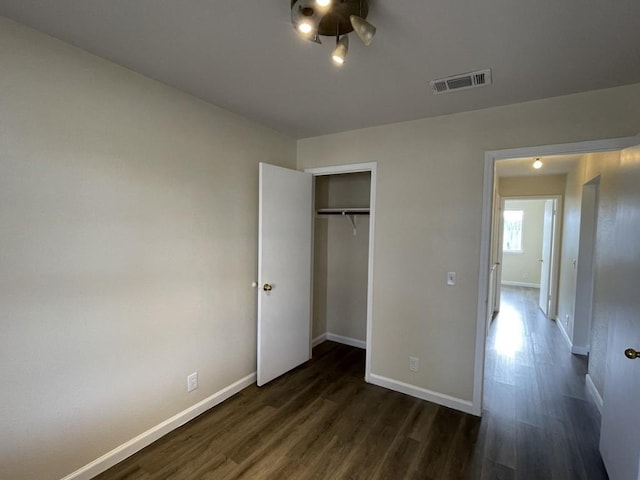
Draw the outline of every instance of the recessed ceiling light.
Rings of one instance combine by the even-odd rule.
[[[543,165],[543,164],[539,158],[537,158],[533,164],[533,168],[538,169],[540,169]]]

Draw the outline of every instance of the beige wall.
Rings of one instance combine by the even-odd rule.
[[[255,371],[256,313],[255,290],[249,287],[257,272],[257,177],[259,160],[295,168],[295,142],[258,125],[0,17],[0,226],[2,250],[0,257],[0,385],[0,478],[15,480],[61,478],[139,434]],[[186,376],[196,370],[199,375],[199,389],[186,393]]]
[[[314,223],[314,248],[313,253],[314,257],[313,266],[313,299],[312,338],[315,339],[327,333],[327,323],[328,267],[327,263],[329,242],[328,237],[329,219],[325,217],[316,216]]]
[[[541,268],[539,260],[542,256],[543,225],[545,200],[505,200],[505,210],[523,210],[522,246],[524,250],[520,253],[503,253],[502,262],[502,283],[507,283],[538,287],[540,286]]]
[[[615,282],[611,280],[617,273],[611,270],[612,263],[610,259],[616,255],[612,246],[616,244],[614,238],[617,202],[617,178],[620,167],[620,156],[618,152],[613,152],[606,154],[586,155],[581,165],[581,180],[583,184],[600,175],[597,221],[597,230],[595,244],[595,255],[593,305],[589,362],[589,374],[600,395],[603,395],[606,370],[606,357],[610,316],[615,310],[612,305],[616,302]]]
[[[314,338],[327,332],[333,334],[361,341],[366,341],[366,325],[368,262],[369,217],[360,215],[356,217],[357,232],[355,236],[349,219],[339,216],[318,216],[315,221],[314,270],[314,310],[313,333]],[[370,173],[362,173],[335,175],[316,177],[316,208],[369,207]]]
[[[634,135],[640,132],[640,84],[447,116],[419,120],[306,139],[298,141],[298,167],[303,168],[374,161],[378,163],[374,272],[372,349],[372,373],[419,388],[465,400],[471,400],[473,391],[484,153],[490,150],[581,141]],[[409,372],[407,360],[410,355],[420,357],[420,372]],[[454,288],[446,285],[446,271],[457,271],[458,284]]]
[[[573,335],[577,264],[580,228],[580,217],[581,191],[582,187],[579,169],[579,164],[567,174],[564,198],[563,232],[559,270],[558,314],[557,319],[558,323],[565,331],[570,339]]]
[[[559,305],[559,318],[572,343],[581,350],[589,347],[589,375],[601,396],[604,390],[608,327],[612,303],[615,298],[611,278],[614,273],[608,270],[611,246],[615,244],[612,235],[616,212],[617,194],[616,186],[620,155],[619,152],[585,154],[574,170],[568,174],[565,215],[565,235],[563,239],[563,254],[561,262],[561,271]],[[575,303],[577,274],[580,263],[574,269],[573,260],[578,261],[581,230],[581,202],[583,185],[600,175],[597,215],[597,230],[594,249],[595,253],[592,320],[578,317],[578,307]]]
[[[562,196],[565,192],[566,178],[566,174],[558,174],[556,175],[542,175],[514,177],[500,177],[498,180],[498,190],[500,195],[504,197],[513,196],[533,196],[556,195]]]

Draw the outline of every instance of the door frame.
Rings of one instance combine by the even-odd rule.
[[[498,150],[485,151],[484,164],[481,229],[481,240],[479,256],[479,271],[475,350],[474,383],[471,413],[480,416],[482,412],[485,350],[487,329],[486,327],[487,317],[489,285],[492,214],[493,207],[492,202],[495,182],[494,175],[495,161],[500,160],[558,155],[581,154],[619,150],[636,145],[640,142],[640,135],[635,136],[549,145],[535,146]]]
[[[368,270],[367,299],[366,344],[365,381],[371,383],[372,330],[373,312],[373,278],[375,227],[376,184],[377,178],[377,162],[362,163],[345,165],[339,165],[315,168],[308,168],[303,171],[310,173],[315,177],[322,176],[353,173],[370,172],[371,177],[370,182],[370,200],[369,231]],[[315,197],[312,202],[315,206]],[[312,299],[312,312],[313,310],[313,297]],[[315,237],[312,231],[312,239]],[[313,286],[313,275],[312,277],[312,288]],[[312,254],[314,249],[312,244]]]
[[[586,356],[590,352],[593,312],[593,300],[595,281],[596,238],[598,227],[598,212],[600,183],[601,175],[599,174],[582,184],[581,190],[580,225],[576,271],[576,291],[574,301],[574,316],[572,353]]]

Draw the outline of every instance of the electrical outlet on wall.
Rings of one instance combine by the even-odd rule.
[[[417,357],[410,356],[409,359],[409,369],[410,371],[417,372],[419,369],[419,358]]]
[[[569,321],[570,317],[569,314],[566,314],[565,317],[565,326],[568,326]]]
[[[198,376],[197,372],[195,372],[187,376],[187,391],[190,392],[198,388]]]

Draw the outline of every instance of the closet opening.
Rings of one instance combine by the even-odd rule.
[[[360,358],[358,374],[364,374],[365,380],[369,381],[371,349],[373,230],[375,222],[375,163],[306,170],[314,175],[314,194],[313,205],[314,211],[312,317],[312,346],[322,353],[333,343],[320,347],[327,341],[351,347],[339,350],[352,357]]]

